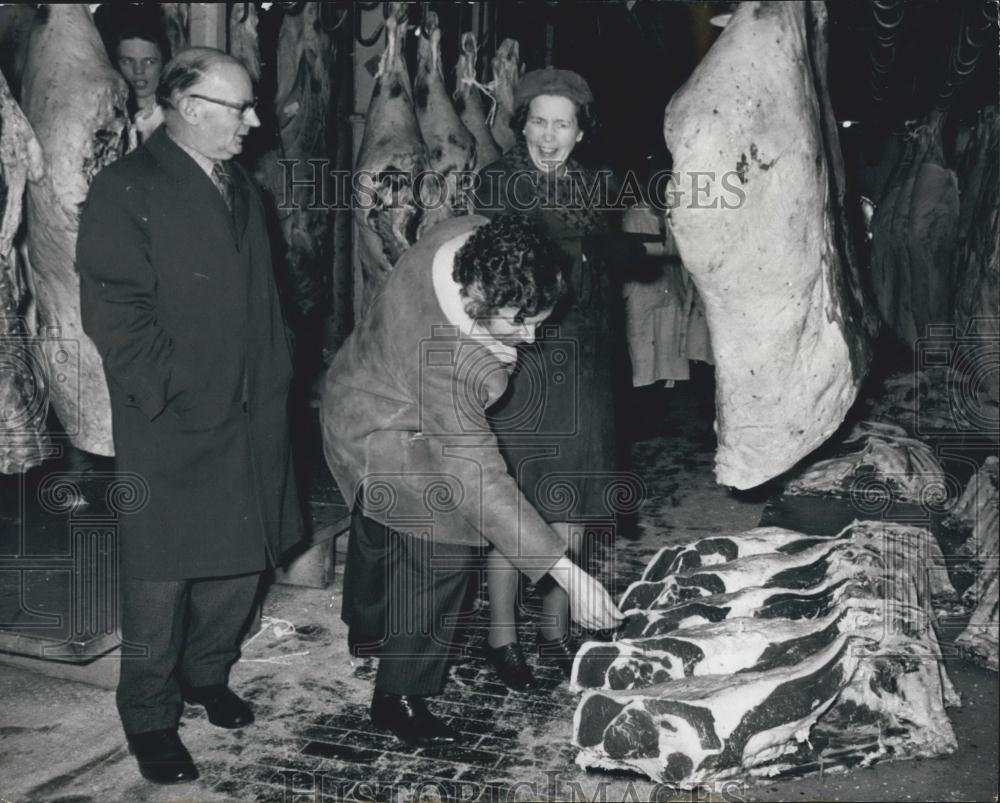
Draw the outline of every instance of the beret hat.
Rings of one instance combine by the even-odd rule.
[[[594,99],[586,80],[574,71],[557,69],[552,66],[526,73],[521,77],[514,90],[514,107],[518,108],[540,95],[554,95],[568,97],[579,105],[591,103]]]

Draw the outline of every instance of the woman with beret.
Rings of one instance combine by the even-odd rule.
[[[576,146],[594,129],[593,96],[586,81],[575,72],[550,67],[524,74],[516,88],[512,127],[520,139],[510,151],[480,172],[476,196],[476,213],[488,216],[516,210],[538,216],[569,257],[568,283],[571,299],[540,332],[535,344],[525,349],[507,393],[489,412],[509,468],[528,500],[579,552],[585,529],[613,526],[615,512],[608,499],[618,477],[613,387],[616,362],[620,363],[619,340],[621,295],[615,280],[619,266],[644,258],[643,246],[614,233],[616,220],[608,202],[613,190],[610,172],[586,169],[571,157]],[[515,609],[518,589],[517,575],[503,556],[493,550],[487,566],[491,619],[486,655],[508,687],[521,690],[533,686],[533,676],[517,641]],[[574,655],[568,640],[568,597],[558,586],[545,591],[538,637],[539,656],[554,660],[568,676]]]

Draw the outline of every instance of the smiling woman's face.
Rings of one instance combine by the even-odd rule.
[[[528,151],[532,161],[539,170],[546,171],[556,170],[564,164],[583,135],[578,123],[576,104],[569,98],[559,95],[540,95],[531,100],[525,125],[523,131]]]

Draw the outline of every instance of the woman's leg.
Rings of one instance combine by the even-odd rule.
[[[569,598],[567,592],[555,582],[547,581],[547,587],[542,592],[542,615],[538,629],[541,638],[548,641],[561,640],[568,636],[570,621]],[[564,535],[568,548],[568,556],[575,561],[579,562],[582,552],[584,527],[579,526],[571,528],[569,523],[557,522],[550,525]]]
[[[505,556],[495,549],[491,549],[487,558],[487,580],[490,616],[490,624],[488,636],[488,643],[490,647],[496,648],[517,642],[516,621],[516,607],[519,584],[519,573]]]

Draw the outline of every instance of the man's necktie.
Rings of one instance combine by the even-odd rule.
[[[216,161],[212,170],[212,180],[220,192],[228,208],[232,213],[234,197],[234,187],[232,179],[227,168],[224,163]]]

